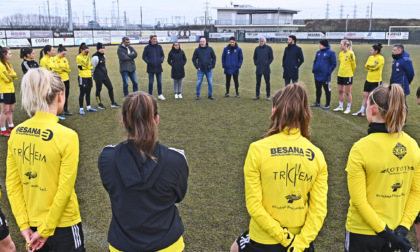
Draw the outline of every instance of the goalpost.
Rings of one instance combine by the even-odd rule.
[[[420,34],[420,26],[389,26],[389,31],[387,35],[388,42],[388,46],[390,46],[391,40],[392,39],[404,40],[408,40],[409,39],[410,31],[408,30],[413,29],[417,29],[417,33],[418,31]],[[396,32],[395,30],[398,29],[400,31]],[[394,31],[392,31],[393,29],[394,29]]]

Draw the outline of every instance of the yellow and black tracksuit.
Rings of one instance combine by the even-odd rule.
[[[47,55],[44,55],[40,61],[40,67],[42,67],[49,71],[53,71],[55,72],[57,71],[56,60],[55,62],[55,57],[51,57]]]
[[[79,89],[80,87],[79,104],[80,108],[83,108],[83,99],[86,94],[86,102],[87,106],[90,106],[90,94],[92,87],[93,84],[92,79],[92,73],[91,71],[93,68],[89,54],[83,55],[85,54],[80,53],[77,57],[76,59],[78,68],[79,68]]]
[[[55,58],[56,63],[57,67],[57,71],[55,71],[59,74],[63,81],[65,85],[65,98],[66,98],[64,106],[64,111],[67,112],[68,112],[68,99],[70,86],[69,77],[68,73],[72,72],[67,58],[63,57],[61,57],[57,55]]]
[[[350,205],[347,216],[346,229],[352,233],[364,235],[374,235],[384,230],[386,225],[393,230],[400,225],[410,229],[420,209],[420,150],[415,140],[404,132],[400,135],[387,133],[385,124],[372,123],[369,130],[370,134],[354,144],[350,152],[346,169],[348,176],[348,185],[350,196]]]
[[[56,228],[69,227],[81,222],[78,202],[74,187],[77,173],[79,154],[79,142],[77,133],[70,129],[58,124],[58,118],[50,113],[37,111],[35,116],[18,125],[12,132],[8,144],[7,167],[6,187],[11,207],[17,223],[21,231],[34,226],[42,237],[49,237],[54,235]]]
[[[286,247],[295,235],[292,245],[295,252],[304,251],[315,238],[322,226],[327,212],[327,179],[328,175],[327,166],[322,152],[308,140],[302,136],[298,129],[292,129],[289,134],[287,128],[282,132],[252,143],[250,146],[244,167],[246,205],[251,218],[249,229],[249,236],[253,241],[263,244],[281,244]]]
[[[348,77],[353,77],[356,69],[356,58],[354,52],[350,50],[346,51],[348,52],[341,51],[339,54],[338,59],[340,61],[340,65],[338,73],[338,76],[341,77],[347,78]]]
[[[364,69],[368,72],[366,81],[376,83],[378,82],[382,82],[382,72],[385,61],[383,56],[379,54],[377,54],[369,57],[365,65]]]
[[[15,93],[15,89],[14,86],[13,81],[18,79],[18,77],[12,66],[12,65],[7,62],[5,66],[1,61],[0,63],[0,94],[7,93]]]

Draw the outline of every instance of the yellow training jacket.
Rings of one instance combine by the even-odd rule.
[[[285,242],[283,237],[287,231],[282,228],[288,228],[289,232],[296,236],[292,245],[295,252],[304,251],[315,238],[322,226],[327,213],[327,179],[328,175],[326,163],[322,152],[308,140],[301,136],[299,129],[291,129],[290,135],[285,128],[284,131],[250,144],[244,168],[246,205],[251,218],[249,229],[249,235],[252,240],[264,244],[277,244]]]
[[[51,57],[47,55],[44,55],[40,61],[40,67],[42,67],[49,71],[56,71],[57,66],[56,65],[55,57]]]
[[[56,227],[68,227],[81,222],[77,197],[74,188],[77,172],[79,156],[79,142],[77,133],[70,129],[58,123],[58,118],[50,113],[37,111],[35,116],[18,125],[12,132],[8,144],[6,186],[9,199],[14,216],[21,231],[31,227],[37,227],[40,235],[44,237],[48,237],[54,234]]]
[[[339,53],[338,60],[340,61],[340,65],[338,73],[339,78],[340,77],[353,77],[356,69],[356,59],[355,55],[353,51],[348,50],[347,52],[342,51]]]
[[[7,62],[6,63],[8,67],[8,70],[5,65],[0,61],[0,93],[14,93],[15,91],[13,80],[17,80],[19,78],[18,77],[12,66],[12,65]]]
[[[93,68],[89,54],[85,55],[84,56],[81,52],[77,57],[76,59],[78,67],[79,67],[79,76],[83,78],[88,78],[92,77],[92,73],[91,71]]]
[[[367,77],[367,81],[370,82],[381,82],[382,80],[382,72],[385,61],[383,56],[379,54],[376,55],[372,56],[371,55],[368,59],[365,65],[365,70],[368,72]]]
[[[67,58],[65,57],[61,57],[57,55],[56,57],[55,55],[55,60],[57,68],[55,72],[58,74],[59,74],[63,81],[65,81],[69,80],[69,75],[67,74],[71,72],[71,69]]]
[[[367,235],[374,235],[378,232],[383,231],[386,225],[393,230],[398,226],[402,225],[409,229],[413,223],[420,209],[420,151],[416,142],[410,136],[403,132],[399,138],[397,133],[393,134],[383,133],[373,133],[363,138],[354,144],[350,152],[346,170],[348,174],[348,185],[350,196],[350,205],[347,216],[346,229],[353,233]]]

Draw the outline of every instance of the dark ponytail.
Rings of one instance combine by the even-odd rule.
[[[79,55],[83,50],[88,49],[88,47],[85,42],[84,42],[80,44],[79,49]]]
[[[378,55],[380,53],[382,48],[382,44],[380,43],[377,44],[372,46],[373,49],[378,52]]]
[[[59,44],[57,51],[60,53],[68,50],[61,44]]]
[[[44,54],[48,54],[46,53],[52,50],[52,46],[51,45],[47,45],[41,50],[40,55],[40,60],[43,58]]]
[[[20,53],[20,58],[23,59],[27,57],[27,55],[32,53],[33,52],[33,48],[29,47],[23,47],[25,48],[21,48]]]
[[[4,47],[0,46],[0,59],[1,63],[3,63],[8,71],[10,70],[9,68],[9,64],[7,64],[6,57],[5,57],[10,49],[8,47]]]

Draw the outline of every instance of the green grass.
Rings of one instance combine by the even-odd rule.
[[[255,69],[252,59],[254,49],[258,44],[239,43],[244,51],[244,62],[240,76],[240,90],[241,98],[223,98],[225,78],[221,64],[221,52],[227,43],[209,43],[214,49],[218,58],[214,75],[214,101],[205,99],[207,92],[207,82],[202,83],[202,100],[195,101],[196,72],[191,62],[192,54],[198,43],[180,45],[187,55],[186,76],[183,82],[183,100],[174,100],[173,95],[173,83],[170,77],[170,66],[164,62],[163,89],[167,101],[159,101],[160,122],[159,127],[159,140],[166,145],[185,150],[190,168],[189,188],[185,199],[179,206],[181,216],[185,225],[185,233],[186,251],[228,251],[232,243],[240,233],[248,228],[249,217],[246,210],[244,197],[243,166],[249,144],[259,139],[268,129],[272,103],[264,100],[252,101],[255,91]],[[103,102],[108,108],[97,113],[88,113],[84,117],[77,114],[60,123],[73,129],[80,135],[80,159],[76,190],[79,200],[85,235],[85,240],[88,251],[106,251],[107,235],[111,212],[108,196],[102,186],[97,168],[97,158],[104,146],[118,143],[124,139],[124,132],[120,122],[120,109],[109,108],[110,102],[105,87],[102,91]],[[312,141],[323,151],[327,161],[329,173],[328,212],[324,225],[314,244],[318,251],[342,251],[345,237],[345,222],[349,199],[346,180],[345,168],[349,151],[353,143],[365,135],[368,124],[366,119],[322,110],[316,107],[313,111],[311,127]],[[366,77],[363,67],[369,55],[370,45],[355,45],[354,49],[357,59],[357,67],[353,89],[353,112],[357,111],[361,106],[363,85]],[[310,97],[310,102],[315,101],[315,90],[311,67],[318,45],[302,45],[306,62],[301,66],[300,81],[306,83]],[[116,53],[117,46],[106,47],[109,74],[112,81],[117,102],[122,103],[122,83]],[[281,61],[285,44],[271,44],[274,51],[274,61],[271,67],[272,93],[284,86],[282,75]],[[418,141],[420,138],[420,109],[416,104],[415,93],[408,97],[409,110],[408,125],[404,130]],[[73,70],[71,74],[69,108],[75,114],[78,110],[77,69],[75,63],[77,48],[69,48],[68,58]],[[5,189],[0,204],[9,221],[11,234],[18,247],[18,251],[22,251],[24,243],[11,212]],[[136,61],[140,90],[147,90],[148,82],[145,63],[140,59],[144,45],[135,45],[140,57]],[[4,187],[7,138],[0,138],[0,180]],[[391,55],[391,48],[385,47],[382,52],[386,60],[383,76],[385,81],[389,80],[392,60]],[[420,46],[407,46],[415,66],[416,73],[420,73]],[[20,96],[13,116],[16,124],[26,120],[27,116],[20,107]],[[338,105],[338,92],[335,84],[337,69],[332,76],[332,108]],[[12,64],[21,77],[19,52],[14,50]],[[411,88],[412,92],[419,86],[415,78]],[[167,56],[171,46],[166,43],[163,47]],[[414,232],[410,232],[410,240],[416,245]],[[95,87],[92,91],[92,104],[96,106],[94,98]],[[339,53],[339,45],[333,45],[332,49]],[[19,79],[15,84],[18,95],[20,83]],[[262,87],[262,95],[266,87],[263,80]],[[91,46],[92,55],[96,47]],[[326,100],[323,93],[322,104]],[[155,96],[157,91],[155,84],[154,88]],[[235,92],[232,84],[231,93]]]

